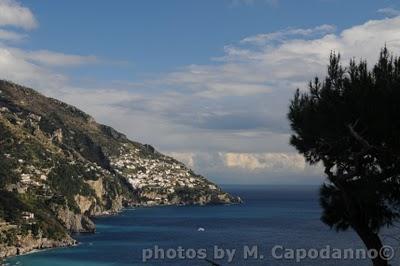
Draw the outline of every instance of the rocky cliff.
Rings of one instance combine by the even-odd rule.
[[[92,232],[96,229],[91,217],[116,213],[126,206],[180,205],[195,204],[220,204],[233,203],[239,201],[202,176],[196,174],[182,163],[155,150],[152,146],[130,141],[126,136],[107,126],[96,123],[92,117],[74,107],[54,99],[48,98],[31,89],[5,81],[0,81],[0,257],[24,253],[33,249],[71,245],[75,244],[70,234],[76,232]]]

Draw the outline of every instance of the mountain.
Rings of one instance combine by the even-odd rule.
[[[150,145],[135,142],[110,127],[96,123],[92,117],[76,108],[55,99],[48,98],[33,90],[7,81],[0,81],[0,258],[25,253],[31,250],[59,246],[67,246],[76,244],[70,234],[80,232],[94,232],[95,228],[92,218],[96,216],[113,214],[128,206],[230,204],[241,200],[224,192],[216,185],[189,169],[182,163],[157,151]]]

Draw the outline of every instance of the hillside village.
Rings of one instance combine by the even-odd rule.
[[[175,193],[177,188],[182,188],[193,189],[198,188],[200,191],[204,188],[214,191],[219,191],[216,185],[211,183],[201,176],[197,176],[183,164],[169,157],[158,154],[159,157],[151,158],[143,158],[140,156],[141,150],[136,148],[131,149],[127,148],[130,144],[124,144],[120,150],[121,155],[117,157],[111,158],[111,165],[115,168],[117,173],[121,175],[126,176],[133,189],[138,190],[142,190],[142,195],[149,198],[149,191],[156,191],[157,195],[146,202],[145,205],[164,204],[174,204],[174,201],[170,202],[171,196]],[[147,146],[151,153],[155,153],[154,148]]]
[[[73,232],[95,232],[95,226],[91,218],[97,216],[114,214],[129,206],[185,205],[226,204],[237,203],[241,200],[230,195],[202,176],[196,174],[182,163],[157,151],[150,145],[130,141],[126,136],[107,126],[96,123],[92,117],[74,107],[54,99],[47,98],[31,89],[5,81],[0,81],[0,177],[0,258],[25,253],[33,249],[60,246],[74,245],[75,241],[70,237]]]

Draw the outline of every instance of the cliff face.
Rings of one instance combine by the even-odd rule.
[[[237,202],[237,199],[224,192],[220,188],[203,177],[194,173],[183,164],[158,152],[151,146],[131,141],[124,135],[107,126],[96,123],[93,118],[74,107],[53,99],[48,98],[30,89],[5,81],[0,81],[0,257],[34,248],[38,248],[56,245],[69,245],[74,243],[68,234],[75,232],[93,232],[95,227],[90,217],[115,213],[125,206],[205,204],[220,204]]]
[[[25,254],[34,250],[53,248],[60,247],[67,247],[71,246],[76,245],[76,241],[70,237],[66,236],[63,240],[55,240],[46,238],[39,235],[33,235],[29,233],[25,235],[19,235],[16,240],[14,244],[10,245],[3,245],[0,251],[0,258],[4,258],[12,256],[20,255]]]

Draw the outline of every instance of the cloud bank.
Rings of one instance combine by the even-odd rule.
[[[400,16],[366,22],[346,29],[338,30],[335,26],[323,24],[301,29],[291,28],[249,36],[223,47],[223,54],[217,58],[210,58],[210,64],[193,64],[134,83],[121,81],[117,83],[111,82],[98,86],[83,86],[74,82],[72,77],[65,74],[60,67],[76,67],[98,62],[98,58],[90,55],[71,55],[48,50],[28,51],[0,41],[0,72],[4,78],[36,88],[49,95],[75,105],[92,114],[99,121],[111,125],[127,134],[132,139],[152,144],[160,150],[186,162],[188,166],[220,183],[319,183],[322,179],[322,170],[317,167],[309,167],[304,161],[289,145],[290,132],[286,116],[289,101],[296,88],[306,88],[307,81],[316,76],[324,76],[330,52],[335,51],[340,52],[345,61],[355,57],[373,62],[377,59],[379,50],[385,43],[394,52],[400,54]],[[0,1],[0,25],[11,25],[29,30],[39,25],[30,10],[11,0]],[[5,19],[1,12],[7,8],[23,14],[21,20]]]
[[[0,26],[9,26],[20,27],[27,30],[33,29],[37,27],[38,23],[32,12],[31,12],[29,8],[23,6],[17,2],[13,0],[0,0]]]
[[[379,9],[377,12],[389,17],[393,17],[398,16],[400,15],[400,10],[398,10],[394,8],[390,7],[386,7],[386,8]]]

